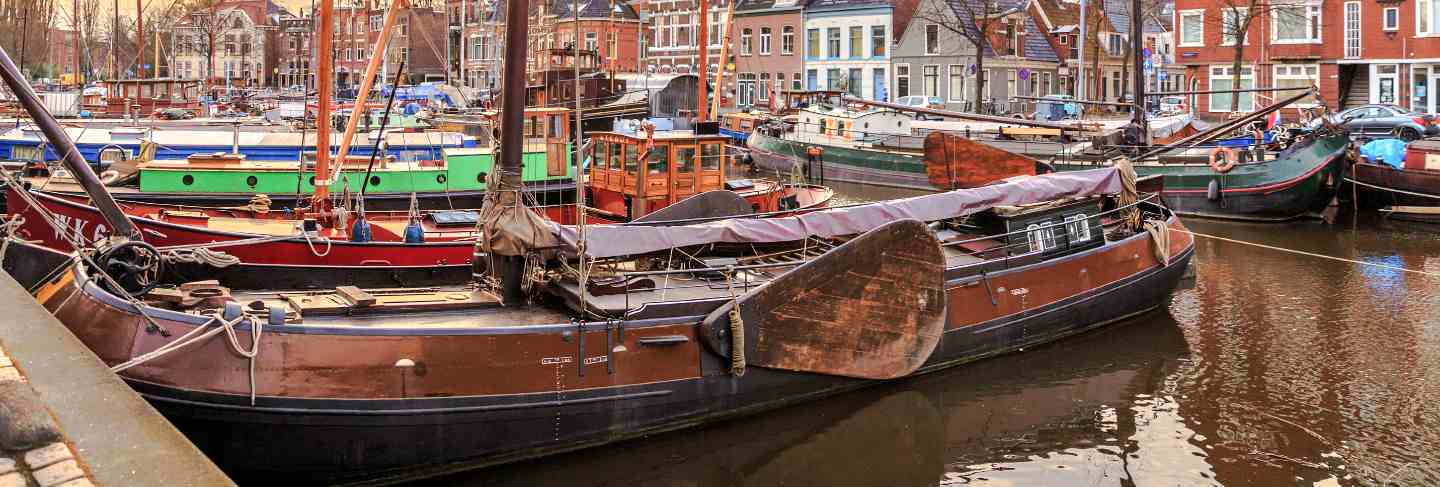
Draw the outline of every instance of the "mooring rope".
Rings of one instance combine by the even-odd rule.
[[[1211,235],[1171,227],[1172,231],[1185,233],[1195,236],[1232,243],[1257,247],[1277,251],[1336,261],[1386,269],[1422,275],[1430,277],[1440,277],[1440,273],[1426,271],[1357,260],[1293,249]]]
[[[236,353],[249,360],[250,405],[255,405],[256,393],[255,364],[259,351],[259,346],[264,324],[263,320],[254,320],[243,313],[232,320],[227,320],[217,313],[211,314],[210,320],[170,342],[156,349],[111,367],[112,372],[117,373],[148,362],[193,344],[201,342],[221,333],[226,333],[230,346]],[[250,320],[252,341],[250,350],[243,349],[234,328],[239,322]],[[209,327],[213,323],[220,325],[213,328]]]
[[[1435,195],[1388,188],[1361,182],[1355,180],[1349,177],[1344,177],[1344,180],[1360,186],[1363,186],[1384,191],[1434,199],[1440,199],[1440,195]]]
[[[728,312],[729,324],[731,335],[731,373],[737,377],[742,377],[745,373],[746,364],[745,347],[744,322],[740,310],[740,303],[734,291],[734,281],[735,275],[733,265],[726,272],[727,287],[732,301],[731,308]]]

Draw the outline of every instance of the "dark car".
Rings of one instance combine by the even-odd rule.
[[[1434,115],[1418,113],[1396,105],[1374,104],[1351,108],[1329,116],[1332,122],[1342,125],[1356,138],[1377,138],[1394,137],[1409,141],[1440,134],[1440,128]]]
[[[165,120],[184,120],[193,118],[195,115],[193,111],[181,108],[165,108],[154,111],[155,117]]]

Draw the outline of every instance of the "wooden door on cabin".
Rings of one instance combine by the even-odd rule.
[[[696,145],[676,145],[674,149],[674,160],[669,178],[671,182],[670,202],[673,203],[696,193],[697,163],[698,151]]]
[[[552,114],[545,117],[545,135],[547,155],[547,177],[565,176],[571,161],[567,145],[568,141],[566,135],[567,131],[565,130],[566,120],[564,116],[559,114]]]
[[[646,162],[645,173],[642,178],[643,196],[648,200],[664,202],[669,201],[670,187],[669,176],[671,161],[671,146],[667,144],[654,144]]]
[[[703,192],[722,189],[724,180],[724,142],[705,142],[701,146],[698,175],[698,187],[696,192]]]

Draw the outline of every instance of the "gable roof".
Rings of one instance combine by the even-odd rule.
[[[811,0],[806,7],[807,10],[812,11],[840,10],[858,8],[887,7],[893,7],[891,0]]]
[[[736,13],[761,13],[766,10],[787,11],[795,10],[805,8],[807,0],[737,0],[734,9]]]
[[[636,20],[640,17],[633,6],[623,1],[614,1],[613,4],[617,11],[611,12],[612,1],[604,0],[581,1],[581,19],[604,19],[613,18],[621,20]],[[571,10],[573,2],[561,0],[550,1],[548,13],[562,20],[573,18],[573,14]]]
[[[1058,62],[1059,58],[1048,40],[1048,35],[1042,32],[1033,17],[1027,16],[1026,18],[1024,46],[1024,55],[1027,59],[1039,61]]]

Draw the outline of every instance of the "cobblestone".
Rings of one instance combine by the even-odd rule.
[[[0,487],[28,487],[28,483],[25,477],[21,474],[17,472],[3,475],[0,475]]]
[[[63,460],[72,459],[73,455],[67,445],[63,443],[54,443],[44,447],[35,449],[28,452],[24,455],[25,463],[33,470],[39,469]]]
[[[32,474],[37,483],[42,487],[53,487],[68,481],[84,477],[85,472],[74,459],[57,463],[39,470],[32,471]]]

